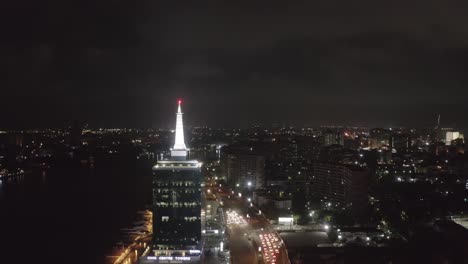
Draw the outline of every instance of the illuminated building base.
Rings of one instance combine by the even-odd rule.
[[[139,260],[139,264],[148,264],[177,263],[200,263],[200,254],[196,255],[186,256],[147,256],[143,257]]]

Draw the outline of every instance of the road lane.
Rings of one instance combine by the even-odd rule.
[[[257,258],[255,250],[252,245],[251,241],[248,240],[248,236],[243,234],[249,234],[251,230],[247,226],[243,227],[237,226],[231,227],[230,245],[231,257],[232,263],[243,263],[247,264],[251,263],[253,264],[257,264]]]
[[[227,226],[230,232],[231,236],[229,240],[231,245],[232,263],[265,263],[286,264],[290,264],[287,251],[281,238],[271,226],[268,221],[263,215],[250,214],[249,218],[246,217],[249,208],[245,206],[241,200],[236,199],[224,200],[224,202],[226,209],[226,218]],[[268,233],[272,235],[272,237],[277,238],[277,252],[274,258],[269,257],[266,259],[262,252],[258,252],[258,247],[262,245],[259,235],[261,233]]]

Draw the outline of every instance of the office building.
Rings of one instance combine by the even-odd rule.
[[[332,131],[330,128],[323,133],[323,146],[338,145],[344,146],[344,140],[343,133],[339,131]]]
[[[453,141],[459,140],[463,141],[464,139],[464,135],[458,131],[447,131],[446,134],[446,140],[445,138],[446,145],[451,145]]]
[[[341,204],[347,206],[360,207],[366,205],[367,201],[369,178],[369,171],[363,168],[355,166],[350,166],[336,163],[324,162],[314,162],[310,164],[309,174],[311,195],[322,198],[328,201]]]
[[[404,134],[394,133],[396,134],[392,134],[390,138],[390,149],[400,153],[401,152],[407,152],[410,150],[411,144],[411,138],[408,134]]]
[[[153,231],[154,235],[153,240],[153,245],[154,255],[156,259],[160,258],[166,260],[183,257],[187,260],[192,261],[200,257],[201,241],[201,163],[195,160],[188,160],[188,150],[184,141],[184,136],[181,106],[181,101],[179,101],[177,115],[174,146],[171,150],[171,157],[166,160],[159,160],[153,168]]]
[[[226,170],[227,180],[230,184],[240,188],[254,190],[263,186],[265,181],[265,157],[261,155],[246,153],[238,152],[233,153],[229,153],[226,158]]]

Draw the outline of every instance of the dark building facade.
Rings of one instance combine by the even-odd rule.
[[[396,151],[399,152],[407,152],[410,150],[411,144],[411,137],[407,134],[393,134],[390,138],[390,145],[391,149]]]
[[[201,237],[201,164],[196,161],[159,161],[153,169],[153,221],[154,243],[155,249],[160,250],[190,250],[199,249]]]
[[[323,198],[326,200],[353,207],[359,207],[364,206],[367,202],[369,179],[370,175],[368,170],[360,167],[344,165],[342,164],[326,162],[313,162],[308,172],[310,181],[310,189],[311,195]]]
[[[327,129],[323,134],[323,146],[338,145],[344,146],[344,140],[343,133],[340,131],[334,131],[330,129]]]
[[[232,185],[237,184],[242,188],[245,188],[254,190],[263,186],[265,182],[265,157],[260,155],[250,154],[231,153],[227,155],[226,162],[227,181]]]

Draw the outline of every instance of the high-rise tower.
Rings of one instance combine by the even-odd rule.
[[[176,121],[175,140],[174,146],[172,150],[171,151],[171,158],[175,160],[185,160],[187,156],[187,149],[184,140],[183,122],[181,109],[181,105],[182,101],[178,99],[178,109]]]
[[[153,246],[155,258],[168,259],[177,259],[182,257],[194,260],[200,256],[201,242],[201,163],[196,160],[188,160],[187,153],[187,149],[184,140],[183,122],[181,108],[181,102],[179,99],[178,104],[174,147],[171,150],[171,158],[166,160],[160,160],[153,168],[153,179],[152,183],[153,199]]]

